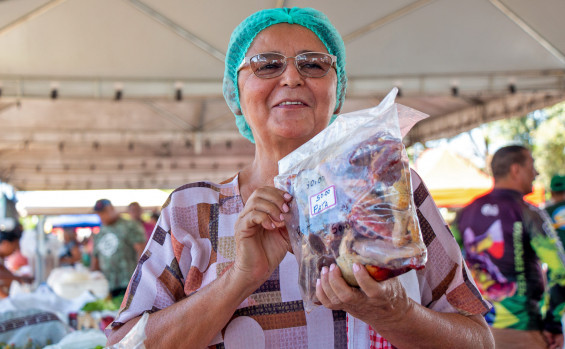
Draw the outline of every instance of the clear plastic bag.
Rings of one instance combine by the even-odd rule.
[[[98,347],[104,347],[107,341],[106,337],[102,331],[90,329],[90,330],[75,331],[69,334],[63,338],[56,344],[50,345],[42,349],[92,349]]]
[[[275,179],[275,186],[293,195],[290,214],[286,216],[286,224],[299,266],[299,283],[306,310],[311,310],[317,300],[315,293],[315,285],[322,267],[336,262],[349,285],[358,286],[351,269],[354,262],[364,265],[372,276],[379,281],[402,274],[410,270],[423,268],[427,259],[427,252],[422,237],[412,195],[409,166],[402,138],[416,122],[426,117],[424,113],[393,103],[398,90],[394,89],[377,107],[341,115],[333,124],[279,162],[279,174]]]
[[[149,315],[146,311],[142,316],[138,322],[131,329],[124,337],[121,341],[111,346],[105,349],[144,349],[146,348],[144,343],[147,338],[146,331],[145,331],[148,321]]]

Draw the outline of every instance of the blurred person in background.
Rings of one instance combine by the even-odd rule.
[[[100,199],[95,203],[94,210],[100,218],[101,222],[100,232],[94,236],[94,243],[91,264],[91,270],[100,270],[108,280],[110,292],[113,298],[124,294],[131,276],[143,251],[145,244],[145,234],[142,227],[138,223],[121,218],[110,201],[106,199]]]
[[[551,180],[550,184],[551,198],[551,205],[547,206],[545,209],[548,214],[549,215],[558,234],[559,239],[562,245],[565,246],[565,175],[554,175]],[[562,326],[565,326],[565,313],[562,316]]]
[[[0,225],[0,298],[8,297],[10,285],[12,281],[25,282],[30,282],[31,280],[26,277],[20,277],[13,274],[4,264],[5,259],[19,250],[19,244],[22,233],[22,227],[13,217],[2,221]]]
[[[64,243],[59,254],[59,262],[61,266],[66,266],[73,265],[78,262],[81,262],[82,257],[79,245],[76,234],[75,228],[65,227],[63,230],[63,235]]]
[[[550,185],[552,205],[546,207],[545,209],[549,215],[557,232],[559,237],[562,244],[565,244],[565,175],[556,175],[552,177]]]
[[[79,245],[81,252],[81,260],[84,266],[89,267],[90,268],[93,249],[94,241],[93,243],[95,233],[93,233],[88,236],[87,236],[81,241],[80,241]]]
[[[133,202],[128,205],[128,212],[130,216],[132,221],[138,222],[143,228],[145,232],[146,240],[147,241],[149,240],[154,228],[156,223],[148,222],[144,221],[142,218],[143,209],[138,202]]]
[[[155,212],[152,212],[150,219],[150,223],[154,225],[152,226],[156,226],[157,223],[160,215],[159,213],[154,211]]]
[[[481,197],[463,209],[458,219],[458,227],[463,236],[466,261],[482,293],[493,303],[494,307],[487,316],[487,320],[491,326],[497,348],[563,348],[562,327],[560,321],[565,304],[565,256],[561,244],[556,244],[556,235],[545,212],[523,200],[523,196],[532,192],[532,185],[537,174],[531,152],[523,146],[514,145],[501,148],[493,156],[491,167],[495,183],[493,191]],[[550,302],[547,312],[542,317],[542,302],[546,288],[542,262],[547,264],[551,275],[550,290]]]

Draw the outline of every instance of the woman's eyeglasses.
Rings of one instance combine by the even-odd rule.
[[[260,78],[273,78],[281,75],[285,70],[287,66],[287,62],[289,58],[293,58],[295,66],[300,74],[305,77],[319,78],[325,76],[336,62],[338,57],[326,53],[316,52],[308,52],[300,54],[294,57],[287,57],[281,54],[269,52],[270,53],[262,53],[249,57],[245,57],[238,70],[242,68],[245,64],[249,65],[255,75]]]

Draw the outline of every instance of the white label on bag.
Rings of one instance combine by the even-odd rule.
[[[309,197],[310,209],[310,216],[312,217],[321,213],[327,210],[336,205],[335,185],[333,185],[318,193],[313,195]]]

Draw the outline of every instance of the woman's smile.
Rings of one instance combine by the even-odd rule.
[[[308,104],[302,101],[294,100],[296,101],[290,100],[286,101],[284,101],[279,103],[274,106],[276,108],[295,109],[301,108],[308,107]]]

